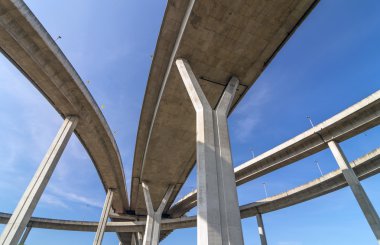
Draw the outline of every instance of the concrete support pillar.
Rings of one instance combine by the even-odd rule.
[[[260,236],[261,244],[262,245],[267,245],[266,233],[265,232],[263,221],[261,213],[258,213],[256,216],[257,220],[259,236]]]
[[[113,195],[113,190],[111,189],[110,188],[107,192],[106,198],[104,204],[101,216],[97,229],[93,245],[101,245],[103,238],[107,222],[109,215],[110,210],[111,210]]]
[[[243,244],[243,239],[236,187],[231,154],[227,121],[228,112],[239,82],[237,78],[233,77],[228,84],[220,100],[216,110],[212,109],[187,61],[179,58],[176,62],[178,69],[196,112],[197,158],[197,184],[198,188],[197,197],[198,208],[197,221],[197,240],[198,244],[207,245],[225,245],[230,244],[239,245]]]
[[[132,245],[142,245],[143,243],[143,237],[141,232],[135,232],[137,233],[133,233],[132,238]]]
[[[26,239],[27,239],[30,232],[32,228],[30,225],[28,228],[27,226],[19,243],[20,244],[22,245],[25,244]]]
[[[147,211],[147,217],[145,231],[143,241],[143,245],[156,245],[159,243],[160,229],[162,214],[171,195],[174,189],[174,185],[170,185],[166,193],[157,210],[155,211],[152,203],[148,185],[143,182],[142,184]]]
[[[329,141],[328,145],[338,164],[345,178],[353,193],[373,232],[379,244],[380,244],[380,220],[378,215],[367,195],[355,173],[351,167],[342,150],[338,143],[334,141]]]
[[[7,225],[6,225],[0,238],[0,245],[13,245],[17,244],[25,228],[28,223],[33,212],[58,162],[70,138],[70,137],[76,126],[78,121],[77,117],[73,116],[68,116],[64,121],[58,133],[45,156],[26,190],[13,213]]]

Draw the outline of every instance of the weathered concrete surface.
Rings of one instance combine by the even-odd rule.
[[[159,37],[149,77],[141,115],[136,145],[131,187],[131,210],[139,214],[146,214],[141,183],[144,181],[150,184],[153,204],[156,209],[165,193],[167,185],[175,185],[175,190],[168,204],[171,204],[194,165],[195,159],[195,112],[183,86],[178,72],[173,65],[173,61],[178,58],[185,58],[191,65],[210,104],[214,108],[231,76],[235,75],[242,81],[232,105],[233,108],[261,73],[276,53],[306,15],[313,8],[317,1],[313,0],[286,0],[274,1],[258,0],[214,1],[210,0],[196,1],[183,1],[169,0]]]
[[[239,185],[290,164],[294,162],[309,156],[328,147],[327,142],[333,140],[340,142],[352,137],[375,126],[380,124],[380,90],[334,116],[299,135],[260,155],[235,168],[235,174],[237,185]],[[196,191],[187,195],[174,205],[171,208],[168,212],[172,217],[179,217],[192,208],[196,206]]]
[[[92,159],[104,186],[105,190],[111,188],[116,190],[112,207],[117,212],[122,213],[129,208],[123,169],[119,152],[115,140],[107,123],[99,108],[75,70],[55,42],[22,0],[0,0],[0,50],[36,87],[50,102],[54,107],[64,118],[69,115],[79,115],[79,122],[75,132]]]
[[[338,169],[310,182],[280,194],[255,202],[246,205],[240,206],[241,218],[246,218],[254,216],[258,213],[266,213],[284,208],[301,203],[337,190],[346,187],[347,183],[340,169]],[[50,229],[63,230],[82,231],[95,232],[99,222],[62,220],[41,218],[32,217],[27,227]],[[351,166],[361,181],[380,172],[380,148],[379,148],[350,163]],[[128,232],[132,233],[139,232],[143,232],[145,227],[145,221],[127,221],[123,222],[108,222],[106,228],[106,232]],[[196,216],[186,217],[168,219],[163,219],[161,223],[161,230],[167,233],[175,229],[187,228],[196,226]],[[0,213],[0,223],[6,224],[12,214]]]

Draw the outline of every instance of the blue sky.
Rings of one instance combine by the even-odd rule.
[[[278,54],[229,118],[234,165],[238,165],[256,155],[262,153],[308,129],[310,125],[305,116],[311,116],[315,124],[321,122],[378,90],[380,86],[380,1],[334,0],[320,3]],[[165,7],[167,1],[123,0],[105,1],[46,1],[26,0],[27,4],[53,37],[62,36],[57,42],[86,84],[99,105],[104,105],[103,112],[116,138],[122,156],[129,192],[131,171],[137,126],[150,65]],[[0,128],[0,194],[0,212],[12,212],[54,137],[62,121],[58,114],[37,90],[0,54]],[[363,244],[376,244],[375,239],[350,190],[346,188],[341,190],[296,206],[263,215],[269,244],[280,245]],[[35,212],[34,216],[81,220],[98,220],[105,194],[94,167],[75,135],[70,141]],[[238,191],[240,204],[252,202],[265,197],[262,183],[267,183],[268,195],[274,195],[319,177],[319,172],[313,161],[318,160],[324,173],[334,170],[337,166],[330,152],[326,150],[239,187]],[[93,241],[94,233],[86,233],[32,229],[26,244],[89,244]],[[341,144],[349,160],[353,160],[378,147],[380,131],[378,126]],[[184,229],[175,231],[161,244],[196,244],[196,229]],[[376,209],[380,212],[380,176],[374,176],[362,182]],[[246,244],[259,244],[255,217],[243,220],[243,231]],[[179,196],[180,198],[195,187],[196,175],[192,173]],[[117,244],[116,234],[107,233],[103,244]]]

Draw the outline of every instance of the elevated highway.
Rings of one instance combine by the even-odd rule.
[[[342,171],[338,169],[305,184],[271,197],[248,204],[240,206],[241,217],[246,218],[254,216],[258,213],[265,213],[274,211],[304,202],[343,188],[348,186],[343,176]],[[95,232],[99,222],[51,219],[32,217],[28,225],[29,227],[47,229]],[[380,172],[380,148],[379,148],[350,163],[358,177],[362,180],[370,177]],[[106,231],[111,232],[143,232],[145,225],[145,221],[120,221],[118,222],[108,222]],[[196,218],[195,216],[170,219],[163,219],[161,230],[167,232],[174,229],[188,228],[196,226]],[[0,223],[4,224],[7,223],[11,215],[6,213],[0,213]]]
[[[54,41],[23,1],[0,1],[0,50],[33,84],[46,98],[63,118],[72,115],[77,115],[79,119],[75,132],[89,154],[97,170],[105,189],[112,188],[116,190],[112,208],[121,213],[130,208],[126,191],[125,178],[119,151],[111,131],[101,111],[78,74]]]
[[[97,231],[94,244],[100,244],[105,230],[117,232],[122,244],[131,244],[132,233],[145,231],[145,243],[157,244],[161,224],[161,239],[175,229],[198,226],[198,243],[203,244],[207,240],[212,243],[227,242],[225,230],[235,227],[233,222],[226,222],[228,215],[215,218],[205,207],[215,210],[217,214],[232,202],[220,203],[233,195],[232,191],[219,195],[216,203],[199,201],[200,210],[206,211],[196,217],[184,217],[185,213],[197,205],[197,192],[192,192],[173,206],[173,202],[195,163],[195,142],[203,147],[198,152],[198,162],[217,163],[223,156],[223,166],[231,167],[225,157],[229,148],[228,130],[219,125],[228,115],[216,115],[215,108],[222,100],[222,93],[232,94],[232,110],[236,106],[273,58],[311,10],[316,6],[318,0],[285,0],[275,1],[257,0],[217,1],[207,0],[201,1],[189,0],[181,1],[169,0],[160,33],[148,80],[139,126],[132,173],[130,202],[129,204],[121,158],[114,138],[99,108],[73,67],[41,24],[21,0],[0,0],[0,50],[39,90],[65,120],[63,125],[31,183],[12,216],[0,212],[0,223],[8,223],[3,240],[15,245],[27,223],[29,227],[68,230]],[[380,124],[380,90],[369,97],[322,123],[286,142],[235,168],[236,185],[240,185],[330,147],[341,169],[330,173],[304,185],[281,194],[239,207],[242,218],[273,211],[299,203],[339,189],[349,184],[375,234],[380,242],[380,220],[357,178],[363,179],[380,172],[380,149],[376,150],[357,160],[349,165],[338,143]],[[89,154],[97,170],[107,195],[100,222],[59,220],[30,217],[71,134],[73,129]],[[230,187],[235,191],[232,167],[229,182],[222,181],[223,172],[199,171],[210,180],[214,178],[225,186]],[[195,123],[196,116],[192,103],[202,97],[202,109],[197,108],[197,128]],[[210,233],[203,232],[202,222],[213,228],[214,223],[220,226]],[[200,190],[211,189],[209,184],[202,183]],[[178,67],[182,74],[174,66],[175,60],[183,62]],[[239,209],[236,201],[234,218],[238,217]],[[231,92],[232,84],[237,85],[237,92]],[[211,194],[220,194],[220,189],[215,189]],[[108,215],[112,207],[114,214]],[[108,216],[112,221],[107,224]],[[204,117],[208,113],[208,120]]]
[[[278,51],[307,15],[318,2],[314,0],[248,1],[239,0],[235,1],[214,1],[210,0],[200,1],[189,0],[185,1],[169,0],[160,32],[144,98],[136,144],[131,183],[130,214],[146,215],[146,208],[143,195],[142,182],[149,184],[154,209],[157,209],[169,185],[175,185],[174,190],[165,209],[164,214],[173,202],[195,163],[195,113],[180,76],[174,64],[176,58],[184,58],[190,63],[211,106],[215,107],[230,78],[234,75],[241,81],[232,104],[235,107]]]
[[[339,113],[334,116],[299,135],[256,157],[238,166],[234,169],[237,186],[276,170],[316,153],[327,148],[327,142],[333,140],[339,142],[343,141],[369,129],[380,124],[380,90],[379,90],[361,101]],[[172,217],[180,217],[192,208],[196,206],[196,200],[197,192],[193,191],[187,195],[170,208],[168,212]]]
[[[45,97],[63,118],[73,115],[78,116],[78,122],[75,132],[79,139],[91,158],[98,173],[105,190],[114,189],[112,208],[119,213],[123,213],[130,208],[126,189],[124,172],[119,151],[111,131],[101,111],[78,74],[52,38],[22,0],[1,0],[0,5],[0,50],[32,83]],[[129,238],[123,239],[128,244]]]

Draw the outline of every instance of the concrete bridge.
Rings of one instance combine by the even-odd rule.
[[[377,240],[380,241],[380,220],[359,181],[378,173],[380,164],[380,149],[376,150],[351,163],[347,162],[339,143],[378,125],[380,121],[380,90],[326,121],[261,155],[233,169],[231,156],[227,118],[275,55],[316,5],[319,1],[311,0],[253,1],[169,0],[159,36],[150,72],[139,124],[132,174],[130,200],[127,193],[124,173],[118,148],[107,123],[97,105],[78,74],[51,37],[22,0],[0,0],[0,48],[3,54],[25,75],[46,98],[64,119],[62,126],[20,201],[12,214],[0,213],[0,222],[7,224],[0,238],[0,244],[16,244],[25,242],[31,228],[38,228],[96,232],[93,244],[101,244],[104,232],[117,232],[121,244],[156,244],[173,230],[196,226],[198,244],[243,244],[241,218],[257,216],[262,244],[267,244],[263,222],[261,214],[288,207],[345,187],[350,186]],[[48,182],[70,137],[75,132],[92,159],[107,194],[100,221],[96,222],[49,219],[32,217],[33,212]],[[330,148],[338,164],[339,169],[313,181],[283,193],[239,207],[236,191],[236,187],[316,153],[326,148]],[[190,193],[178,202],[173,203],[193,167],[197,161],[197,191]],[[198,216],[186,217],[186,212],[198,205]]]

